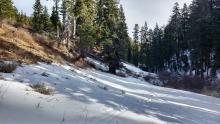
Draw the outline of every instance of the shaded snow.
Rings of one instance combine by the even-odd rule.
[[[57,64],[49,65],[41,63],[37,65],[24,65],[11,74],[6,74],[0,73],[7,81],[0,80],[0,124],[61,124],[127,124],[172,124],[176,123],[193,124],[219,124],[220,120],[220,99],[188,92],[154,86],[135,78],[130,77],[124,78],[91,69],[85,70],[65,65],[59,65]],[[48,86],[53,87],[55,92],[53,96],[47,96],[34,92],[28,85],[37,83],[43,83]],[[49,77],[42,76],[42,73],[47,73]]]

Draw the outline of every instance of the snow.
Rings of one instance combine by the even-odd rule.
[[[48,64],[40,63],[35,65],[23,65],[17,68],[15,72],[10,74],[0,73],[1,76],[5,78],[5,80],[0,80],[0,124],[74,124],[154,124],[183,124],[219,124],[220,120],[220,99],[188,92],[154,86],[141,80],[130,77],[125,78],[98,71],[94,69],[80,69],[71,65]],[[54,95],[48,96],[37,93],[32,90],[29,85],[38,83],[42,83],[54,89]],[[136,71],[140,71],[135,69],[128,65],[127,67]],[[49,76],[41,76],[44,72]]]
[[[109,69],[107,65],[106,64],[91,58],[88,57],[84,60],[86,61],[90,64],[95,66],[96,69],[104,71],[108,71]]]
[[[127,69],[136,74],[144,76],[145,75],[149,75],[155,77],[157,77],[157,75],[155,74],[144,71],[137,67],[131,64],[123,62],[123,64],[125,67]]]
[[[217,73],[217,78],[220,79],[220,70],[218,70]]]

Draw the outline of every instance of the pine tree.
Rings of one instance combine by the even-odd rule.
[[[48,11],[47,7],[45,6],[44,5],[42,16],[42,20],[43,30],[46,31],[50,31],[52,25]]]
[[[92,0],[77,0],[76,3],[76,12],[75,10],[77,17],[78,15],[77,24],[77,35],[78,35],[80,40],[78,45],[79,45],[82,57],[84,57],[84,53],[88,51],[88,50],[94,46],[95,40],[95,30],[94,23],[96,11],[96,3]]]
[[[186,72],[188,71],[190,67],[188,66],[190,66],[189,63],[189,55],[187,54],[189,50],[188,31],[189,33],[189,10],[187,5],[185,3],[181,11],[181,16],[180,20],[181,22],[180,26],[181,24],[181,30],[180,41],[179,45],[180,43],[179,47],[180,45],[180,55],[181,61],[183,64],[181,68],[182,69]]]
[[[16,9],[13,5],[13,4],[12,0],[1,0],[0,3],[0,19],[2,19],[6,18],[11,19],[15,17],[16,15]]]
[[[132,61],[134,65],[138,66],[139,62],[139,29],[140,31],[139,26],[138,24],[135,24],[133,35],[134,47],[133,45],[132,56],[132,60],[134,61]]]
[[[210,66],[210,58],[212,49],[213,41],[212,41],[210,32],[213,32],[210,30],[212,30],[210,25],[211,23],[210,8],[209,1],[198,0],[194,0],[192,4],[191,3],[190,23],[190,38],[189,36],[191,47],[191,56],[192,64],[195,69],[196,75],[203,77],[204,77],[204,72],[207,72],[208,74],[208,69]]]
[[[119,42],[114,44],[115,47],[117,52],[118,52],[120,58],[126,60],[127,60],[128,49],[129,41],[128,30],[125,17],[124,11],[122,5],[121,5],[119,10],[119,14],[117,15],[119,15],[118,28],[117,34],[119,41]]]
[[[145,70],[149,70],[150,66],[149,68],[150,64],[150,49],[151,45],[150,47],[151,44],[149,38],[149,34],[148,29],[149,31],[148,26],[146,21],[143,27],[142,26],[140,33],[141,31],[141,39],[140,37],[141,41],[140,56],[140,60],[139,60]]]
[[[152,41],[151,54],[150,58],[151,56],[151,63],[153,63],[151,71],[152,69],[152,71],[157,73],[163,70],[164,68],[164,50],[163,46],[164,48],[163,43],[163,30],[160,28],[159,27],[157,23],[156,26],[152,33]]]
[[[135,24],[133,35],[133,39],[135,44],[138,44],[139,42],[139,32],[140,28],[138,24]]]
[[[120,29],[118,28],[119,24],[119,11],[118,4],[117,0],[99,0],[97,3],[97,15],[96,19],[97,33],[97,44],[102,46],[103,48],[102,54],[103,53],[105,57],[106,62],[107,61],[108,61],[110,70],[111,73],[115,73],[117,68],[119,67],[119,61],[121,53],[120,54],[121,50],[119,52],[118,47],[119,49],[118,44],[122,39],[122,35],[118,33],[118,30],[123,30],[122,28]],[[121,35],[120,37],[119,39],[119,35]]]
[[[36,0],[34,5],[33,8],[34,10],[32,22],[33,29],[39,32],[43,30],[42,17],[43,8],[41,4],[40,0]]]
[[[62,0],[62,4],[61,11],[60,10],[62,17],[62,24],[65,24],[67,19],[67,7],[68,3],[67,0]]]
[[[107,41],[111,40],[113,42],[114,39],[117,38],[117,34],[118,18],[118,8],[117,1],[115,0],[99,0],[97,3],[97,16],[96,20],[98,28],[98,32],[97,30],[98,35],[97,40],[97,44],[99,44],[103,41]]]
[[[55,5],[54,6],[52,10],[52,13],[50,18],[52,23],[53,27],[56,31],[57,38],[59,38],[59,34],[60,36],[59,31],[60,33],[61,24],[59,14],[59,0],[54,0]]]
[[[17,12],[16,17],[16,24],[20,26],[29,25],[30,23],[30,18],[27,16],[26,16],[25,12],[24,14],[22,10],[21,12]]]
[[[212,22],[211,23],[211,29],[212,27],[211,35],[213,42],[214,56],[211,61],[212,61],[211,65],[212,69],[212,76],[216,76],[216,70],[220,68],[220,41],[219,43],[220,39],[220,28],[219,30],[220,22],[220,1],[218,0],[210,0],[209,5],[210,3],[210,14]]]
[[[128,43],[128,50],[127,57],[127,61],[131,63],[132,61],[132,42],[131,38],[129,38]]]

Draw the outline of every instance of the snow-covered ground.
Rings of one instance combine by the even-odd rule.
[[[220,124],[220,99],[188,92],[154,86],[133,77],[124,78],[91,69],[85,70],[65,65],[61,65],[55,64],[51,65],[40,63],[36,65],[24,65],[11,74],[6,74],[0,73],[6,80],[0,80],[0,124],[176,124],[180,123],[189,124]],[[34,92],[29,86],[31,84],[36,84],[38,83],[42,83],[53,88],[55,92],[54,95],[48,96]],[[42,73],[49,75],[47,76],[42,76]]]
[[[136,74],[144,76],[149,75],[155,77],[157,77],[157,75],[155,74],[144,71],[139,68],[138,68],[135,66],[131,64],[123,62],[123,64],[125,67],[127,69],[131,71]]]

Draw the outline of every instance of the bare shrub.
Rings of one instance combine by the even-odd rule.
[[[220,98],[220,89],[214,86],[205,86],[201,92],[203,94],[210,96],[212,96]]]
[[[33,89],[35,90],[33,91],[46,95],[52,95],[53,93],[53,89],[45,86],[44,84],[34,84],[29,86]]]
[[[1,75],[0,76],[0,80],[5,80]]]
[[[159,76],[159,80],[163,82],[164,86],[167,87],[178,89],[188,90],[196,92],[200,92],[204,87],[207,83],[209,81],[205,80],[207,79],[201,78],[197,76],[182,75],[178,73],[166,72],[162,72],[157,76]]]
[[[11,73],[16,69],[17,65],[15,63],[7,62],[0,62],[0,72],[7,73]]]
[[[158,75],[159,79],[164,83],[168,82],[170,80],[172,73],[171,72],[163,71],[164,72],[160,72]]]
[[[207,81],[204,79],[197,76],[191,76],[185,75],[181,78],[180,83],[183,84],[184,88],[185,89],[189,89],[190,91],[190,89],[194,90],[198,90],[201,91],[204,87]]]

